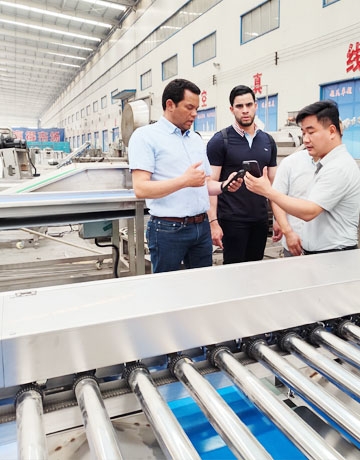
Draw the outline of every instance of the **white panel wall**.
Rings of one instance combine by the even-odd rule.
[[[178,55],[178,76],[192,80],[203,90],[207,90],[207,107],[216,107],[218,130],[232,122],[229,106],[228,96],[232,87],[238,84],[254,85],[253,75],[261,72],[263,87],[267,86],[268,94],[278,94],[278,127],[284,126],[289,111],[295,111],[320,98],[319,85],[340,80],[360,77],[360,72],[346,73],[346,56],[349,44],[360,41],[360,0],[341,0],[323,9],[321,0],[280,0],[280,28],[262,36],[244,45],[240,45],[240,16],[260,4],[262,0],[224,0],[205,14],[130,67],[119,74],[106,73],[115,63],[160,24],[187,2],[180,0],[144,0],[139,3],[136,13],[129,16],[123,28],[116,32],[102,48],[92,63],[87,65],[86,71],[82,71],[43,118],[43,126],[63,126],[61,122],[90,104],[92,113],[92,105],[95,100],[99,100],[99,112],[86,117],[86,123],[81,119],[70,125],[65,124],[66,136],[98,131],[108,128],[110,140],[112,128],[122,125],[119,104],[111,105],[110,91],[133,88],[137,90],[136,99],[152,96],[151,117],[154,121],[161,116],[161,94],[166,83],[161,78],[161,62],[176,54]],[[217,38],[217,54],[215,58],[196,67],[192,65],[193,60],[192,51],[193,44],[216,30]],[[144,91],[140,91],[140,75],[152,68],[152,86]],[[105,94],[108,98],[108,106],[104,111],[100,107],[100,100]],[[217,84],[213,85],[213,75],[216,75]],[[220,69],[215,68],[214,63],[220,63]],[[276,51],[278,55],[278,62],[275,66]]]

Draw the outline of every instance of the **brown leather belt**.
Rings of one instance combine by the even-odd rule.
[[[204,222],[207,218],[207,213],[203,213],[193,216],[185,217],[179,218],[181,217],[164,217],[152,216],[152,219],[166,220],[167,221],[176,222],[186,224],[196,224]]]

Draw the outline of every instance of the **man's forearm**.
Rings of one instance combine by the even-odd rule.
[[[213,221],[215,221],[217,218],[217,206],[218,200],[217,196],[211,196],[209,197],[210,203],[210,207],[208,211],[208,217],[210,222]]]
[[[323,211],[323,209],[312,201],[291,197],[281,193],[276,190],[272,188],[267,192],[267,198],[284,210],[287,213],[294,216],[299,218],[305,221],[309,221],[313,219]]]
[[[271,204],[274,216],[283,234],[285,234],[290,231],[292,230],[287,218],[287,213],[282,209],[275,203],[271,201]]]

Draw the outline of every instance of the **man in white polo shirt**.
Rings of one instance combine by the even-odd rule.
[[[250,190],[266,197],[289,214],[303,220],[304,224],[301,231],[301,249],[304,254],[309,254],[351,249],[355,249],[357,244],[360,204],[360,171],[355,161],[342,143],[338,108],[336,103],[332,101],[319,101],[302,109],[296,117],[296,121],[302,128],[304,146],[311,157],[319,160],[316,167],[305,198],[296,198],[282,193],[272,187],[265,171],[263,177],[259,178],[246,174],[245,179],[246,187]]]
[[[301,198],[306,198],[311,183],[313,179],[317,161],[317,159],[310,156],[307,150],[302,148],[302,149],[291,154],[283,159],[277,169],[273,184],[273,188],[280,192],[292,197]],[[281,241],[283,248],[283,253],[284,257],[297,256],[302,254],[302,250],[301,234],[304,221],[287,213],[274,203],[272,203],[272,207],[274,216],[273,230],[274,232],[273,241]]]

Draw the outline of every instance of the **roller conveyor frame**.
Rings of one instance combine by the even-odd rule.
[[[45,407],[45,431],[49,433],[70,427],[66,422],[55,421],[57,409],[64,410],[64,401],[68,401],[68,410],[72,413],[77,409],[73,394],[64,387],[58,401],[50,386],[61,388],[63,381],[96,369],[97,373],[122,375],[124,367],[138,361],[151,366],[163,357],[178,355],[184,350],[212,349],[216,344],[230,343],[237,357],[246,362],[243,345],[257,337],[261,337],[276,346],[276,337],[290,330],[303,335],[318,323],[325,326],[336,324],[339,318],[359,321],[360,267],[360,250],[335,253],[289,259],[280,259],[243,264],[95,282],[4,293],[0,294],[0,313],[3,319],[0,346],[2,365],[0,398],[11,397],[23,385],[36,382],[46,388]],[[120,416],[142,408],[123,380],[105,380],[100,386],[109,416]],[[256,375],[265,375],[261,365],[247,358],[249,367],[255,370]],[[193,365],[210,376],[219,370],[204,370],[205,356],[203,361]],[[168,372],[163,370],[163,380],[170,384]],[[225,385],[220,374],[215,388]],[[160,378],[154,378],[156,385],[163,385]],[[291,363],[297,358],[285,356]]]

